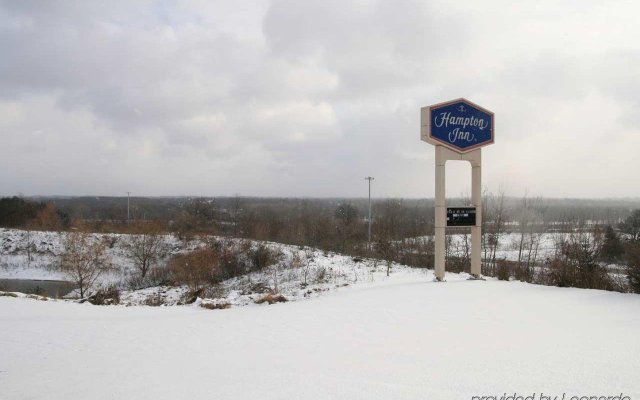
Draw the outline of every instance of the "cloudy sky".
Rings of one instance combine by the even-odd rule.
[[[122,195],[127,191],[141,195],[366,196],[365,176],[373,174],[375,196],[432,197],[434,193],[434,147],[420,140],[420,107],[464,96],[496,113],[496,143],[483,149],[483,182],[489,190],[554,197],[640,197],[638,162],[640,158],[640,6],[633,1],[341,1],[325,0],[257,1],[6,1],[0,1],[0,195]],[[447,165],[448,195],[467,194],[470,187],[470,166],[460,161]]]

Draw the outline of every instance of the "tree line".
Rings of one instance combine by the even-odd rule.
[[[146,203],[135,200],[137,211],[131,221],[115,217],[122,212],[122,197],[104,200],[55,199],[46,203],[16,197],[0,199],[0,226],[47,230],[59,230],[81,225],[85,231],[139,233],[146,226],[156,232],[171,233],[186,240],[205,234],[270,241],[317,248],[362,257],[376,257],[416,267],[433,268],[433,201],[429,199],[378,199],[373,202],[372,243],[367,242],[367,203],[365,199],[276,199],[244,198],[238,196],[227,198],[172,198],[146,199]],[[637,245],[640,235],[640,218],[638,211],[632,212],[635,203],[629,200],[580,200],[574,208],[572,201],[531,197],[512,198],[500,193],[485,192],[483,196],[483,233],[482,240],[483,274],[491,276],[562,286],[594,287],[612,290],[622,290],[620,282],[605,282],[611,275],[602,264],[608,262],[634,266],[637,262]],[[467,230],[457,229],[463,240],[454,244],[451,235],[447,235],[447,271],[468,271],[470,264],[470,238]],[[500,256],[501,242],[507,233],[516,236],[517,260],[506,260]],[[544,234],[553,234],[556,252],[553,258],[541,256],[540,246]],[[450,199],[450,205],[469,205],[469,198]],[[142,204],[153,204],[148,213]],[[91,205],[101,204],[96,210]]]

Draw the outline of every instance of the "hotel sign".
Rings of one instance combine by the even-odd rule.
[[[422,108],[421,113],[422,126],[421,133],[421,139],[435,145],[442,145],[460,153],[465,153],[480,147],[494,143],[494,114],[487,110],[465,99],[459,99]]]

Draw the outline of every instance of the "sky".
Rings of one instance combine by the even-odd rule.
[[[252,1],[0,1],[0,195],[82,195],[193,196],[366,197],[366,176],[374,176],[373,197],[434,197],[434,147],[420,140],[420,107],[463,97],[495,112],[495,143],[483,148],[483,184],[488,191],[551,197],[640,197],[640,179],[637,174],[640,151],[640,3],[631,1],[338,1],[330,0]],[[467,162],[447,162],[447,196],[467,196],[470,191],[471,168]]]

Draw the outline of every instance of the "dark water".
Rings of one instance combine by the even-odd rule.
[[[65,295],[75,288],[74,283],[68,281],[46,280],[14,279],[0,279],[0,291],[19,292],[30,294],[36,294],[51,297],[61,297]]]

